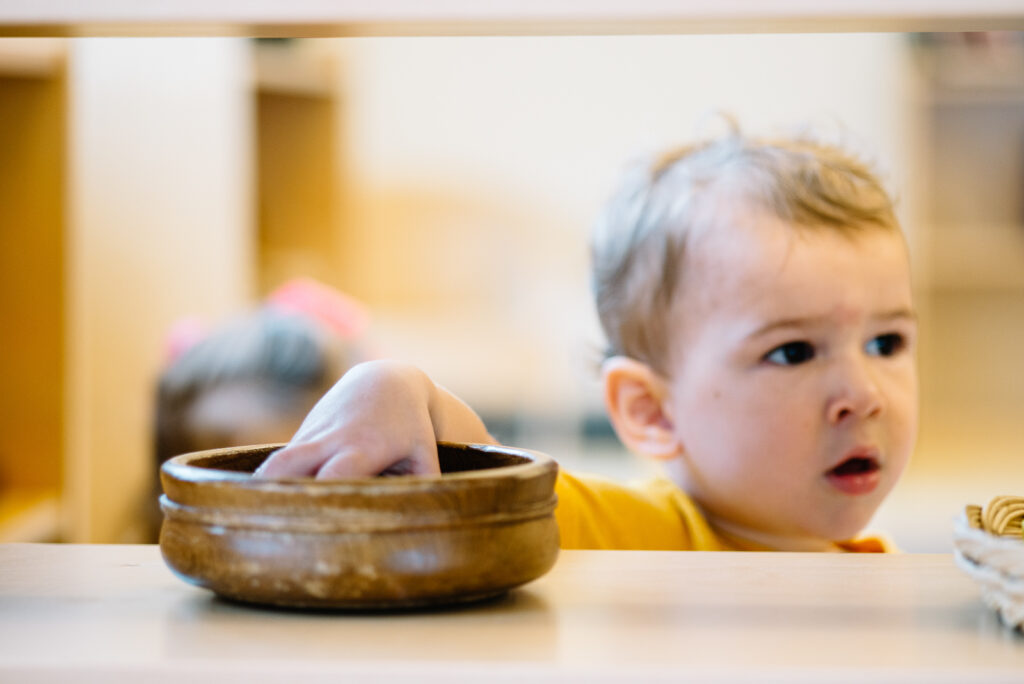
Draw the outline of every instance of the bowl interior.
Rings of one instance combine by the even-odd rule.
[[[438,455],[442,475],[521,465],[533,462],[529,457],[500,449],[457,444],[438,443]],[[188,465],[205,469],[244,473],[252,473],[276,450],[283,445],[268,445],[264,447],[212,452],[189,459]]]

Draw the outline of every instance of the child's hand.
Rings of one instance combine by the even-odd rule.
[[[439,474],[436,441],[495,444],[477,415],[456,397],[434,383],[425,373],[410,365],[388,361],[376,361],[358,365],[349,370],[314,407],[288,445],[272,454],[255,472],[256,477],[270,478],[314,476],[320,479],[360,478],[383,474]]]

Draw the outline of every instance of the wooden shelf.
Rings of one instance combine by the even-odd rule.
[[[0,228],[0,348],[4,350],[0,363],[3,392],[0,399],[0,541],[51,541],[56,531],[57,495],[62,478],[62,460],[64,380],[63,339],[64,324],[65,130],[65,91],[63,41],[0,40],[0,149],[4,150],[0,173],[0,204],[9,218]]]
[[[65,545],[0,546],[5,582],[0,584],[0,680],[11,682],[300,682],[355,681],[472,684],[479,682],[674,682],[684,680],[721,682],[784,681],[977,682],[992,684],[1019,682],[1024,668],[1021,636],[1004,627],[981,599],[978,585],[956,567],[949,554],[707,553],[564,551],[550,573],[502,598],[455,609],[399,613],[353,614],[257,609],[211,598],[213,594],[182,582],[166,568],[155,545]],[[930,518],[916,511],[918,525],[950,530],[952,513]]]
[[[154,41],[80,40],[0,38],[0,145],[6,163],[0,165],[0,204],[10,219],[0,226],[0,374],[0,541],[51,541],[60,517],[62,539],[73,541],[125,541],[139,525],[139,489],[150,485],[150,406],[163,336],[172,321],[186,314],[216,320],[249,304],[263,272],[253,273],[253,258],[272,265],[278,279],[295,275],[291,257],[311,254],[320,260],[311,275],[327,280],[335,271],[333,242],[336,145],[333,136],[340,85],[330,45],[311,41]],[[258,209],[259,239],[254,241],[251,172],[256,150],[265,191]],[[104,331],[131,328],[132,336],[111,341]],[[129,154],[117,145],[130,138]]]
[[[372,4],[361,0],[293,0],[284,4],[273,0],[181,0],[171,3],[148,0],[103,0],[81,4],[72,0],[9,0],[0,7],[0,36],[227,35],[232,36],[295,36],[510,35],[730,33],[972,31],[1024,28],[1024,8],[1018,0],[721,0],[717,2],[666,0],[450,0],[442,3],[417,0],[381,0]]]
[[[21,542],[46,542],[56,540],[59,535],[59,517],[60,505],[58,493],[49,489],[17,489],[3,491],[0,495],[0,543]]]
[[[258,41],[253,53],[253,89],[261,94],[290,95],[331,99],[337,96],[339,80],[333,55],[315,49],[314,45],[298,44],[294,41],[284,41],[282,45],[275,41]]]
[[[0,41],[0,76],[45,78],[59,75],[63,68],[66,56],[66,42],[57,38],[37,39],[29,41],[3,37]]]

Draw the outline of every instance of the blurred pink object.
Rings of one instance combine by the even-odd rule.
[[[286,282],[267,296],[264,305],[284,313],[301,315],[324,326],[326,330],[342,339],[351,339],[361,337],[369,327],[369,315],[365,307],[355,299],[310,278],[298,278]],[[170,365],[211,333],[209,327],[200,317],[188,316],[175,321],[166,335],[164,346],[164,364]]]
[[[164,354],[165,363],[169,365],[179,358],[189,349],[206,337],[208,333],[207,327],[200,318],[192,316],[180,319],[173,323],[166,336]]]
[[[285,312],[303,314],[324,325],[331,331],[345,340],[361,336],[366,330],[369,324],[369,314],[360,302],[332,288],[309,278],[299,278],[288,281],[269,294],[266,301],[269,306]]]

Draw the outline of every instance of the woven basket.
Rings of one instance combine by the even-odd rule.
[[[996,610],[1005,625],[1012,628],[1024,629],[1024,538],[1019,537],[997,536],[971,525],[965,512],[955,521],[953,538],[956,563],[980,585],[983,599],[987,605]]]

